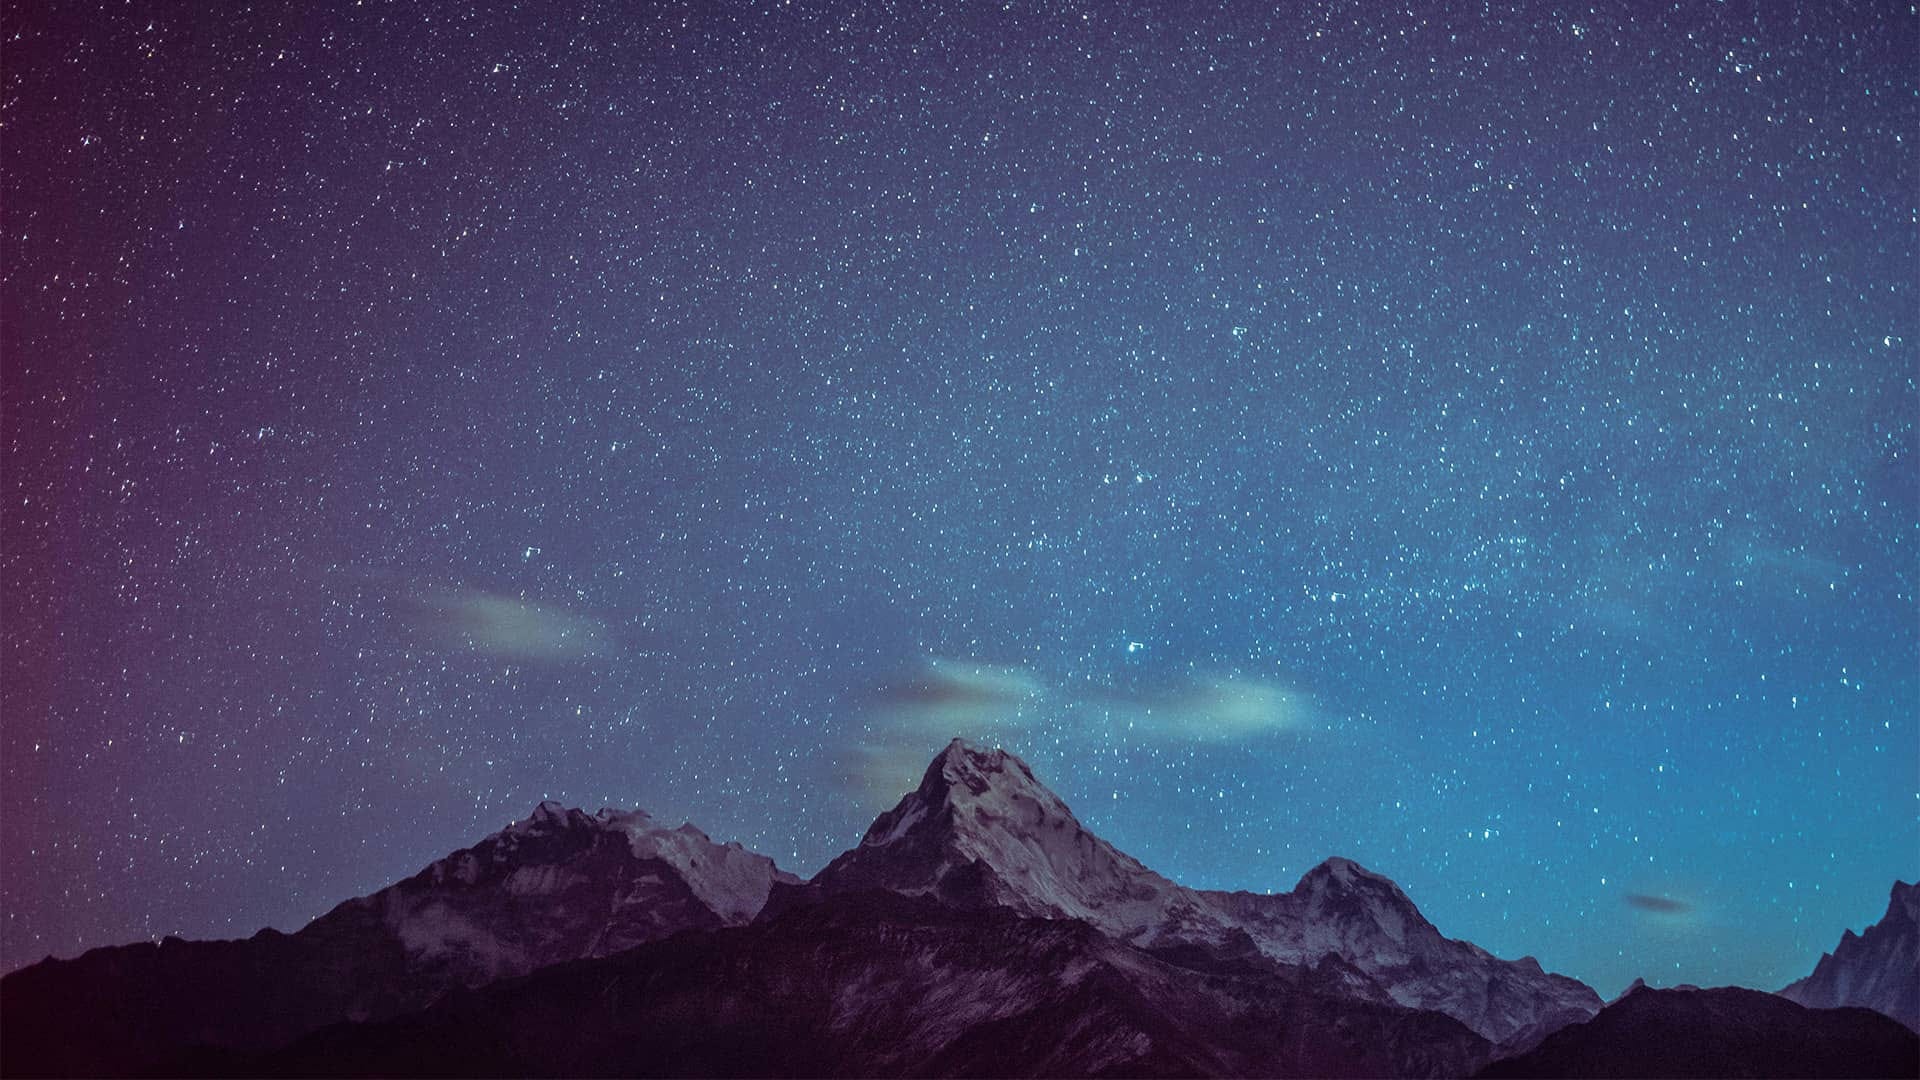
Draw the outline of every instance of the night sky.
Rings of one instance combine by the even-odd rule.
[[[538,800],[645,808],[813,872],[856,839],[954,734],[1008,746],[1116,846],[1191,886],[1280,891],[1334,853],[1391,876],[1444,932],[1619,992],[1630,979],[1778,987],[1883,911],[1893,879],[1920,876],[1920,295],[1920,13],[1898,3],[1454,4],[700,3],[413,5],[11,3],[1,25],[4,695],[0,745],[0,969],[126,940],[289,929],[528,814]]]

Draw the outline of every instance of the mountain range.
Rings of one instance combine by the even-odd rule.
[[[1289,894],[1196,891],[1163,878],[1086,830],[1057,796],[1037,781],[1025,763],[1002,750],[980,750],[956,740],[930,766],[918,788],[877,819],[859,844],[833,861],[806,887],[829,894],[864,887],[937,897],[952,905],[1001,907],[1036,917],[1080,919],[1122,941],[1139,946],[1247,947],[1281,964],[1334,968],[1352,997],[1446,1013],[1497,1045],[1592,1016],[1602,1002],[1591,989],[1571,978],[1545,973],[1535,960],[1501,961],[1476,946],[1444,938],[1394,883],[1343,858],[1331,858],[1308,872]]]
[[[41,963],[0,979],[0,1073],[7,1075],[239,1075],[1468,1075],[1515,1055],[1539,1076],[1661,1028],[1646,1018],[1671,1013],[1725,1038],[1730,1063],[1753,1041],[1743,1019],[1766,1010],[1739,996],[1708,1010],[1666,991],[1631,994],[1607,1008],[1584,983],[1444,937],[1394,882],[1343,858],[1328,859],[1280,894],[1193,890],[1157,874],[1096,836],[1015,756],[954,741],[933,760],[918,787],[876,820],[859,843],[806,882],[736,844],[718,845],[690,824],[666,829],[641,812],[567,810],[554,804],[374,895],[345,902],[293,935],[266,930],[245,941],[139,943]],[[1920,1038],[1861,1009],[1831,1009],[1869,991],[1899,1003],[1901,955],[1912,991],[1912,887],[1904,887],[1906,923],[1850,937],[1803,982],[1828,998],[1767,1013],[1769,1030],[1809,1045],[1866,1038],[1893,1062]]]

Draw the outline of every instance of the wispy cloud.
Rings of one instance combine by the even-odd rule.
[[[527,661],[564,661],[584,658],[607,651],[612,645],[606,626],[598,620],[555,607],[538,604],[514,597],[472,589],[434,591],[417,600],[411,611],[411,623],[437,647],[476,652],[500,658]]]
[[[863,745],[850,756],[842,778],[847,789],[864,799],[889,801],[913,786],[930,755],[952,737],[1016,746],[1060,733],[1122,737],[1148,742],[1223,744],[1309,729],[1314,711],[1310,694],[1278,682],[1234,677],[1196,679],[1155,691],[1126,691],[1095,682],[1050,683],[1029,667],[934,657],[917,669],[872,686],[855,699],[864,731]]]
[[[1623,898],[1627,905],[1637,910],[1659,915],[1676,916],[1690,914],[1693,910],[1693,905],[1685,901],[1665,896],[1636,893],[1626,893]]]
[[[954,736],[987,743],[1016,742],[1036,723],[1037,707],[1049,697],[1047,687],[1030,671],[1020,666],[933,657],[916,669],[882,681],[857,694],[854,700],[863,729],[861,744],[847,755],[840,779],[846,791],[870,805],[888,803],[914,786],[932,753]]]
[[[1030,672],[1018,666],[935,659],[929,661],[923,672],[886,683],[875,689],[871,697],[876,706],[904,711],[957,710],[964,711],[995,711],[1015,707],[1044,696],[1046,687]]]
[[[1145,737],[1191,742],[1222,743],[1242,740],[1269,733],[1305,729],[1313,713],[1310,695],[1277,682],[1242,678],[1214,678],[1151,694],[1094,693],[1085,702],[1091,708],[1105,711],[1113,721]]]

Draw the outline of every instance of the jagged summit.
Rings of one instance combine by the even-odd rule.
[[[1882,919],[1859,934],[1847,929],[1832,952],[1823,954],[1810,974],[1778,991],[1784,997],[1814,1009],[1854,1005],[1874,1009],[1920,1032],[1920,886],[1896,880],[1890,891],[1888,907]]]
[[[1071,815],[1064,804],[1036,778],[1030,767],[1018,757],[1001,747],[981,748],[961,738],[954,738],[930,763],[917,793],[953,799],[997,799],[1002,801],[1025,795]]]
[[[1347,886],[1359,883],[1381,883],[1398,891],[1398,887],[1389,878],[1374,872],[1347,858],[1332,855],[1303,875],[1295,889],[1320,881],[1331,881]]]
[[[1420,918],[1413,902],[1394,881],[1347,858],[1335,856],[1327,859],[1304,874],[1294,888],[1293,895],[1311,901],[1327,902],[1339,897],[1376,908],[1391,908]]]
[[[1003,749],[981,749],[957,737],[933,759],[917,789],[893,808],[878,817],[862,839],[861,846],[882,846],[896,841],[931,814],[938,815],[946,807],[971,811],[964,816],[978,821],[997,815],[1030,815],[1037,826],[1052,816],[1072,820],[1073,814],[1061,800],[1037,780],[1026,763]]]
[[[919,787],[877,818],[857,847],[843,854],[813,878],[813,884],[829,892],[881,888],[910,895],[932,895],[958,906],[1004,906],[1032,916],[1078,918],[1121,937],[1133,937],[1178,916],[1188,893],[1087,831],[1062,800],[1036,778],[1024,761],[1002,749],[984,750],[956,738],[932,761]]]
[[[1037,786],[1038,782],[1025,762],[1001,747],[981,748],[963,738],[955,737],[930,763],[926,778],[941,777],[951,781],[967,778],[984,783],[990,777],[1013,771],[1027,784]],[[969,787],[977,793],[983,789],[970,782]]]
[[[595,835],[609,837],[617,848],[622,840],[629,856],[636,861],[658,860],[670,867],[702,905],[726,925],[748,922],[762,907],[774,882],[797,883],[799,878],[778,869],[771,858],[745,849],[738,843],[716,844],[707,834],[689,822],[672,828],[662,827],[645,811],[604,808],[591,815],[550,800],[541,802],[527,819],[515,823],[471,851],[489,848],[489,858],[499,860],[523,857],[530,847],[572,834],[578,843],[593,844]],[[458,860],[455,876],[465,875],[470,882],[479,871],[477,861],[461,851],[434,866]],[[626,942],[626,935],[614,934],[610,940]]]

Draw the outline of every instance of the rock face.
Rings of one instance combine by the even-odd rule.
[[[1780,990],[1780,995],[1811,1008],[1858,1006],[1872,1009],[1901,1022],[1910,1029],[1920,1031],[1920,886],[1897,881],[1892,889],[1887,912],[1883,918],[1858,936],[1848,929],[1833,952],[1821,956],[1812,973]]]
[[[547,802],[530,817],[371,896],[347,901],[293,935],[266,930],[245,941],[187,942],[178,940],[93,950],[71,961],[47,960],[0,980],[0,1074],[110,1074],[137,1071],[195,1044],[266,1050],[332,1021],[382,1018],[425,1007],[451,990],[477,986],[567,960],[604,955],[685,930],[742,924],[755,916],[774,882],[799,880],[738,845],[717,845],[692,826],[662,829],[641,812],[602,811],[592,816]]]
[[[1345,859],[1332,858],[1307,873],[1290,893],[1270,895],[1192,890],[1160,876],[1087,831],[1058,797],[1038,781],[1027,764],[1001,750],[981,750],[956,739],[932,762],[919,788],[875,821],[858,846],[833,861],[808,886],[828,893],[877,888],[973,907],[1002,907],[1033,916],[1081,919],[1124,941],[1149,948],[1187,944],[1218,948],[1244,937],[1264,956],[1294,966],[1324,966],[1353,996],[1446,1013],[1495,1043],[1509,1044],[1594,1015],[1601,1003],[1596,993],[1576,980],[1543,972],[1534,960],[1504,961],[1475,946],[1443,937],[1396,884]]]
[[[1691,987],[1657,990],[1638,985],[1590,1020],[1552,1033],[1530,1052],[1492,1064],[1478,1075],[1486,1077],[1910,1077],[1920,1075],[1920,1036],[1878,1013],[1859,1008],[1809,1009],[1770,993],[1737,988],[1702,989]]]
[[[241,1075],[1072,1076],[1462,1076],[1485,1060],[1489,1045],[1458,1022],[1438,1014],[1330,997],[1275,965],[1257,965],[1234,972],[1178,964],[1117,941],[1081,921],[1027,918],[1002,908],[966,909],[883,891],[849,891],[793,907],[747,928],[675,937],[610,958],[566,965],[449,1000],[440,1007],[378,1024],[333,1026],[265,1058],[207,1055],[187,1063],[196,1073]]]

